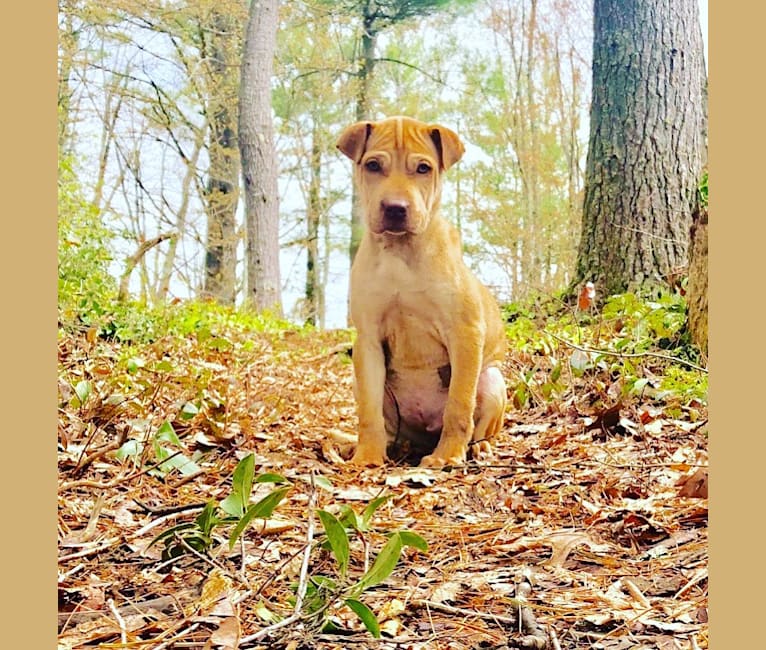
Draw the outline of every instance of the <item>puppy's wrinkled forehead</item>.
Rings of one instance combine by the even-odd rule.
[[[406,117],[392,117],[377,123],[371,131],[367,145],[367,151],[379,149],[428,153],[433,156],[439,154],[430,134],[423,124]]]

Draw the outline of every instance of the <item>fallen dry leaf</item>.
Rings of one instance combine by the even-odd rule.
[[[241,636],[240,624],[238,618],[232,616],[222,620],[217,629],[212,632],[210,639],[213,644],[222,648],[222,650],[235,650],[239,647],[239,643]]]

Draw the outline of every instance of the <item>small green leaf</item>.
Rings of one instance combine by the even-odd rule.
[[[157,467],[161,472],[166,473],[172,469],[176,469],[184,476],[189,476],[201,471],[201,467],[195,462],[188,457],[182,454],[178,454],[171,457],[171,452],[167,449],[155,446],[155,451],[158,459],[169,458],[164,462],[160,463]]]
[[[382,582],[390,576],[394,569],[398,561],[402,551],[402,540],[398,534],[394,534],[390,538],[369,569],[362,577],[358,584],[358,590],[363,591]]]
[[[647,378],[638,378],[634,383],[631,389],[631,393],[636,394],[640,394],[644,389],[648,385],[649,381]]]
[[[307,474],[296,477],[309,485],[319,487],[319,488],[329,492],[332,492],[334,489],[331,482],[326,477],[319,475],[315,475]]]
[[[80,406],[86,402],[92,391],[92,387],[90,382],[86,380],[81,380],[75,387],[75,392],[79,401]]]
[[[562,370],[562,365],[561,361],[557,361],[555,365],[553,366],[550,377],[551,383],[556,383],[560,377]]]
[[[291,482],[284,477],[278,474],[274,473],[264,473],[257,476],[254,480],[255,483],[269,483],[284,484],[288,484]]]
[[[413,547],[421,551],[426,552],[428,551],[428,543],[424,538],[414,532],[405,530],[406,531],[399,531],[398,534],[403,545]]]
[[[270,517],[274,510],[292,488],[292,486],[287,486],[275,490],[255,504],[251,505],[241,517],[234,528],[229,539],[229,545],[232,549],[239,537],[251,521],[255,518],[266,518]],[[221,506],[223,509],[223,502]]]
[[[130,374],[135,374],[139,368],[143,368],[145,366],[145,362],[142,358],[135,357],[128,360],[127,365],[127,369]]]
[[[236,517],[240,517],[244,514],[246,505],[249,500],[253,482],[254,470],[254,454],[249,454],[241,459],[234,470],[232,481],[232,492],[220,505],[224,511]]]
[[[239,494],[231,493],[224,500],[220,502],[220,508],[228,514],[234,517],[239,518],[243,516],[245,510],[245,506]]]
[[[180,419],[186,421],[194,418],[199,412],[199,408],[192,402],[186,402],[183,406],[180,412]]]
[[[132,439],[125,442],[117,451],[115,454],[116,459],[122,460],[126,458],[140,455],[143,450],[144,446],[139,440]]]
[[[314,481],[317,487],[326,490],[324,491],[333,492],[334,488],[330,480],[324,476],[318,475],[314,477]]]
[[[340,508],[340,515],[338,518],[342,524],[357,531],[361,531],[361,524],[356,513],[351,507],[344,503]]]
[[[373,612],[365,604],[358,600],[352,598],[348,598],[343,602],[353,611],[354,611],[374,638],[380,638],[381,635],[379,622]]]
[[[390,499],[392,495],[384,495],[374,499],[367,505],[362,513],[362,520],[363,530],[366,530],[370,521],[376,510]]]
[[[179,524],[164,531],[158,535],[150,542],[146,548],[147,550],[162,540],[173,537],[177,533],[179,533],[185,530],[194,529],[197,524],[190,522]]]
[[[196,517],[195,522],[201,531],[207,536],[209,536],[215,525],[221,521],[216,517],[215,510],[216,508],[215,503],[212,499],[205,506],[200,514]]]
[[[328,577],[319,575],[320,576],[311,577],[310,579],[311,583],[315,584],[317,588],[331,591],[335,591],[339,588],[337,582]]]
[[[317,512],[328,538],[331,549],[338,563],[339,571],[341,577],[345,577],[348,567],[350,554],[348,537],[343,526],[337,518],[332,514],[323,510],[318,510]]]
[[[253,507],[256,513],[254,516],[262,518],[266,518],[270,517],[275,509],[293,487],[289,485],[275,490],[257,502]]]
[[[154,370],[157,372],[169,372],[173,370],[173,365],[167,359],[163,359],[155,365]]]
[[[161,425],[155,435],[155,440],[159,442],[162,441],[171,443],[178,446],[182,446],[182,444],[170,422],[166,420]]]

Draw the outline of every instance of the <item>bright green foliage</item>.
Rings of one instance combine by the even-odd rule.
[[[58,289],[59,318],[65,325],[79,321],[86,324],[94,322],[110,310],[117,291],[116,281],[109,271],[111,256],[108,247],[113,234],[103,224],[98,210],[84,198],[81,187],[73,170],[71,159],[60,159],[58,177]]]
[[[389,535],[388,540],[367,570],[355,581],[349,578],[348,573],[351,557],[351,535],[364,539],[364,534],[371,531],[371,520],[375,512],[390,499],[390,495],[384,495],[372,500],[359,515],[349,506],[344,504],[340,509],[340,516],[336,517],[328,511],[320,510],[318,514],[326,535],[323,547],[330,550],[337,563],[338,578],[323,576],[312,577],[307,595],[307,610],[311,612],[322,612],[325,618],[321,628],[326,632],[340,632],[335,624],[327,617],[332,608],[345,605],[355,613],[373,636],[378,638],[380,634],[379,624],[373,612],[359,599],[364,592],[383,582],[391,575],[399,561],[404,547],[408,546],[424,552],[428,551],[428,543],[419,535],[411,531],[397,531]]]
[[[686,306],[684,298],[679,292],[662,291],[646,297],[627,292],[609,297],[599,314],[583,313],[570,309],[560,302],[552,300],[514,304],[506,307],[507,335],[512,350],[529,358],[530,363],[516,371],[510,388],[514,403],[519,409],[533,402],[561,400],[590,383],[600,393],[618,381],[621,396],[644,396],[659,400],[707,401],[707,374],[695,368],[700,359],[699,351],[691,344],[686,326]]]
[[[708,206],[708,172],[709,171],[705,170],[698,189],[698,192],[700,207],[706,209]]]
[[[207,552],[212,545],[213,541],[212,533],[214,528],[222,522],[215,514],[216,507],[214,501],[209,501],[201,513],[195,518],[194,522],[188,522],[176,525],[164,531],[152,540],[147,549],[158,543],[164,543],[162,555],[163,559],[168,559],[181,556],[188,552],[186,545],[199,552]]]
[[[210,302],[192,300],[176,304],[150,306],[136,301],[122,304],[105,300],[104,305],[97,312],[99,320],[95,320],[95,313],[91,312],[94,324],[99,324],[99,336],[123,342],[148,343],[164,336],[183,337],[194,337],[202,348],[222,351],[229,350],[231,346],[230,334],[235,333],[253,333],[295,331],[296,326],[267,312],[258,312],[244,308],[231,307]]]
[[[175,469],[185,476],[193,475],[201,470],[194,457],[189,457],[185,452],[186,448],[176,433],[170,421],[164,421],[150,439],[153,456],[150,460],[145,455],[146,447],[142,440],[148,426],[148,421],[139,419],[134,421],[133,429],[142,439],[130,438],[116,451],[116,458],[122,460],[132,458],[138,463],[149,460],[154,466],[150,471],[151,475],[162,476]]]
[[[188,552],[187,545],[200,552],[209,552],[214,542],[213,532],[216,527],[233,525],[228,541],[230,550],[253,519],[268,519],[293,487],[287,479],[277,474],[271,473],[254,476],[254,454],[248,454],[237,464],[232,477],[232,490],[226,498],[217,504],[213,501],[208,502],[203,511],[194,521],[177,525],[163,532],[152,540],[149,547],[160,542],[164,543],[163,558],[176,557]],[[253,483],[273,483],[281,485],[254,504],[249,504]]]

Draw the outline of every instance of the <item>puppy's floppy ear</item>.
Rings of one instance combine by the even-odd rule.
[[[342,133],[336,144],[338,149],[357,164],[359,164],[365,151],[367,141],[373,128],[373,123],[362,121],[353,124],[346,128]]]
[[[442,170],[446,170],[460,160],[465,150],[464,146],[456,133],[445,127],[433,124],[429,126],[430,135],[439,153],[440,163]]]

